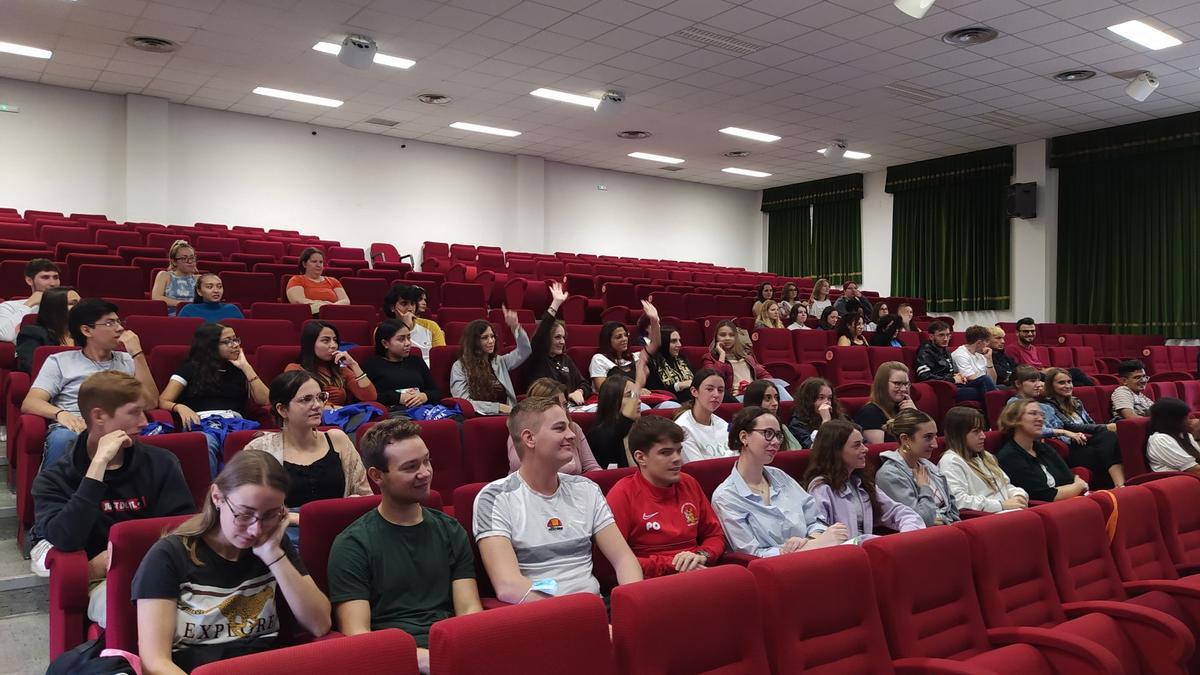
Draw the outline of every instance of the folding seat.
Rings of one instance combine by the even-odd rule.
[[[289,345],[269,344],[262,345],[255,349],[251,357],[256,372],[261,377],[263,382],[268,384],[285,371],[287,365],[299,362],[299,349],[298,342]]]
[[[484,252],[480,251],[477,255],[476,266],[478,270],[488,270],[499,273],[507,273],[508,269],[505,263],[504,257],[502,253]]]
[[[62,284],[67,285],[76,285],[77,271],[80,266],[86,264],[125,267],[125,261],[119,255],[86,253],[71,253],[59,260],[65,260],[65,268],[62,275]],[[85,293],[90,292],[84,289]]]
[[[612,593],[612,639],[620,672],[634,675],[672,673],[722,673],[765,674],[771,672],[764,647],[758,599],[753,574],[738,565],[723,565],[682,575],[668,576],[616,587]],[[688,640],[651,640],[646,637],[668,625],[688,625]]]
[[[150,232],[146,234],[145,245],[163,251],[167,251],[173,245],[175,241],[182,239],[191,241],[189,237],[177,232]]]
[[[11,299],[30,296],[29,286],[24,282],[24,267],[31,257],[18,260],[3,260],[0,264],[0,296]]]
[[[602,292],[605,307],[622,306],[632,309],[639,308],[641,306],[636,297],[633,285],[626,283],[609,282],[604,285]]]
[[[292,675],[298,672],[386,672],[401,675],[415,675],[419,674],[416,643],[411,636],[399,629],[389,628],[332,640],[320,640],[213,662],[192,670],[197,675],[235,675],[247,673],[258,675]]]
[[[267,233],[262,227],[252,226],[233,226],[229,228],[232,232],[255,233],[261,235]]]
[[[1154,495],[1161,520],[1161,529],[1165,545],[1175,566],[1187,566],[1191,569],[1200,569],[1200,511],[1195,506],[1200,503],[1200,482],[1191,476],[1175,476],[1145,483],[1144,487]]]
[[[320,308],[319,316],[320,320],[331,321],[352,320],[365,322],[373,326],[379,322],[379,311],[376,305],[361,304],[341,305],[328,304]]]
[[[1144,349],[1141,355],[1141,359],[1146,367],[1147,373],[1152,375],[1161,372],[1167,372],[1172,370],[1170,356],[1168,352],[1169,348],[1164,346],[1152,346]]]
[[[346,319],[320,319],[336,327],[342,346],[347,344],[360,345],[373,345],[372,333],[376,324],[375,320],[369,321]]]
[[[699,293],[686,293],[683,295],[684,309],[683,314],[684,318],[693,319],[697,319],[711,314],[712,306],[712,298],[707,295]]]
[[[230,262],[215,260],[200,260],[197,265],[198,271],[202,273],[211,273],[220,275],[224,275],[230,272],[237,272],[244,273],[248,271],[245,263],[241,262]]]
[[[6,223],[0,223],[0,238],[7,239],[35,241],[39,241],[35,234],[34,225],[25,223]]]
[[[1147,389],[1144,393],[1150,398],[1156,401],[1164,397],[1177,398],[1178,394],[1177,381],[1170,375],[1174,374],[1168,374],[1167,378],[1155,380],[1148,383]],[[1159,377],[1164,374],[1160,374],[1152,377]]]
[[[736,458],[728,457],[705,460],[695,461],[684,464],[683,470],[693,476],[701,486],[705,493],[711,496],[717,487],[729,476],[736,462]],[[671,411],[662,409],[661,413],[668,418],[672,416]],[[654,413],[660,413],[658,409],[647,412]]]
[[[383,300],[390,286],[390,282],[381,278],[366,278],[355,276],[339,278],[339,280],[348,297],[356,304],[378,306]]]
[[[294,326],[297,333],[301,330],[304,324],[312,318],[311,311],[307,305],[273,302],[257,302],[252,304],[247,316],[256,319],[281,319],[291,322]]]
[[[1049,347],[1050,363],[1051,366],[1063,368],[1071,368],[1075,366],[1073,348],[1069,347]]]
[[[884,362],[896,361],[907,363],[903,348],[891,347],[868,347],[868,355],[870,364],[870,368],[873,374]]]
[[[726,316],[739,317],[750,317],[752,314],[751,310],[752,306],[752,299],[747,297],[727,295],[717,295],[715,299],[718,312]]]
[[[35,234],[39,239],[44,238],[43,231],[46,227],[73,228],[82,228],[86,230],[86,226],[76,221],[66,218],[40,217],[32,218],[26,217],[25,221],[33,223],[35,230]]]
[[[1122,673],[1121,665],[1111,654],[1092,642],[1049,629],[1022,627],[986,628],[970,571],[971,562],[966,535],[955,527],[936,527],[900,535],[876,538],[863,545],[870,559],[882,622],[892,656],[896,658],[915,657],[946,658],[999,672],[1024,673],[1075,672]]]
[[[548,279],[554,279],[561,280],[565,273],[565,267],[564,263],[557,261],[538,261],[535,266],[536,277],[541,280]]]
[[[294,346],[298,348],[300,335],[292,321],[284,319],[225,319],[221,323],[233,329],[242,341],[241,348],[249,354],[256,354],[261,347],[267,345],[279,345]],[[264,382],[270,382],[264,373],[258,373],[264,378]]]
[[[295,256],[299,256],[306,250],[310,248],[314,248],[320,251],[324,254],[326,247],[313,242],[288,242],[285,246],[286,255]],[[329,264],[327,260],[327,265]]]
[[[473,320],[480,319],[488,319],[487,312],[482,308],[460,307],[443,307],[438,314],[438,320],[444,326],[451,323],[464,324]]]
[[[470,283],[455,283],[447,282],[441,286],[441,293],[440,306],[451,307],[474,307],[487,308],[487,302],[484,287],[478,284]]]
[[[1194,640],[1188,628],[1174,619],[1144,608],[1133,608],[1121,603],[1080,603],[1065,607],[1060,599],[1045,555],[1046,538],[1040,517],[1027,510],[997,518],[975,518],[963,521],[956,526],[966,534],[970,544],[972,569],[985,623],[990,627],[1023,626],[1053,628],[1055,632],[1065,632],[1101,645],[1120,661],[1126,674],[1185,672],[1194,647]]]
[[[345,261],[366,262],[366,253],[362,247],[329,246],[326,251],[327,256],[330,261]]]
[[[124,327],[135,332],[139,337],[142,347],[147,350],[151,350],[160,345],[190,345],[195,331],[204,321],[200,318],[186,317],[135,316],[124,317]]]
[[[459,357],[459,345],[448,342],[446,346],[433,347],[430,351],[430,369],[434,380],[445,397],[450,397],[450,372],[454,363]]]
[[[200,235],[195,238],[195,246],[198,251],[217,253],[221,255],[222,259],[229,260],[233,254],[241,252],[239,239],[226,236],[208,235]]]
[[[275,241],[259,240],[250,240],[242,239],[240,245],[241,253],[246,254],[267,255],[271,256],[274,260],[281,260],[286,253],[286,249],[283,243]]]
[[[225,302],[235,302],[247,307],[252,307],[254,303],[262,302],[271,303],[279,302],[280,297],[276,277],[271,274],[255,272],[226,272],[221,275],[225,292],[224,297]]]
[[[679,319],[670,324],[679,332],[684,345],[689,346],[698,347],[706,344],[704,340],[703,332],[700,326],[696,321],[688,319]],[[797,362],[796,361],[793,354],[793,363]],[[664,325],[669,325],[664,322]]]
[[[507,442],[509,437],[504,416],[481,416],[469,419],[463,424],[462,461],[465,482],[488,482],[508,475]],[[435,466],[435,478],[437,473]]]
[[[68,242],[86,244],[92,244],[92,237],[86,227],[72,226],[46,226],[40,232],[38,238],[45,243],[47,247],[52,248],[60,243]]]
[[[1076,346],[1070,348],[1073,353],[1074,365],[1087,375],[1095,375],[1101,372],[1094,348],[1087,346]]]
[[[119,522],[112,527],[109,534],[109,553],[106,589],[106,615],[105,642],[107,648],[137,652],[137,628],[136,609],[132,599],[132,581],[141,562],[147,552],[161,537],[164,531],[170,531],[186,520],[188,516],[164,517]]]
[[[6,239],[0,238],[0,249],[4,249],[8,251],[31,251],[30,258],[39,255],[42,257],[49,257],[53,255],[41,240],[28,240]]]
[[[653,293],[650,300],[655,306],[661,316],[684,316],[685,309],[684,298],[683,294],[666,291],[664,290]]]
[[[1177,385],[1181,399],[1188,403],[1191,408],[1192,412],[1200,412],[1200,381],[1179,381]]]
[[[826,353],[827,365],[826,372],[830,380],[836,388],[846,384],[863,383],[870,385],[874,379],[874,370],[871,366],[868,348],[858,347],[845,347],[831,346]]]
[[[100,229],[93,232],[93,239],[94,243],[107,246],[109,250],[116,251],[119,247],[126,246],[142,247],[144,240],[143,235],[138,232],[130,230]]]
[[[301,530],[305,544],[304,550],[300,551],[301,558],[309,574],[322,592],[328,594],[328,560],[331,547],[337,535],[365,513],[377,507],[381,500],[378,495],[372,496],[314,500],[303,505],[300,512]]]
[[[146,289],[141,271],[135,268],[110,265],[83,264],[78,269],[75,284],[83,296],[103,297],[107,299],[132,298],[139,299],[145,297]]]
[[[121,245],[116,250],[117,254],[129,263],[138,258],[151,258],[160,260],[163,267],[165,268],[167,264],[166,252],[160,249],[144,246],[131,246]]]
[[[209,453],[205,434],[199,431],[184,431],[177,426],[178,432],[160,434],[139,438],[144,444],[161,448],[174,454],[178,460],[197,510],[200,510],[208,494],[211,481],[209,462]]]
[[[757,359],[761,364],[780,363],[791,365],[797,362],[790,330],[785,329],[759,328],[751,333],[751,338],[754,354]]]
[[[475,262],[478,251],[474,245],[464,244],[452,244],[449,248],[449,258],[454,261],[467,262]]]
[[[798,363],[813,363],[826,364],[826,352],[833,343],[833,332],[820,330],[796,330],[791,332],[794,350]]]
[[[1083,404],[1085,408],[1094,420],[1105,422],[1111,417],[1111,410],[1106,409],[1102,400],[1100,388],[1084,386],[1074,388],[1074,394]]]
[[[1089,498],[1098,503],[1109,522],[1110,549],[1119,574],[1131,591],[1161,590],[1173,595],[1187,590],[1189,603],[1200,601],[1197,585],[1200,580],[1200,567],[1189,563],[1175,564],[1168,550],[1163,536],[1155,496],[1146,486],[1128,485],[1120,490],[1089,494]]]
[[[1117,422],[1118,444],[1120,448],[1127,480],[1150,473],[1145,457],[1145,449],[1149,434],[1149,417],[1135,417],[1130,419],[1124,419]]]
[[[26,209],[23,215],[26,220],[33,220],[39,218],[60,219],[64,219],[67,217],[61,212],[41,210]]]

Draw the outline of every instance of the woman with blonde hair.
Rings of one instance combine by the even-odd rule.
[[[181,239],[175,241],[171,246],[168,253],[169,262],[166,270],[158,272],[152,285],[151,299],[165,302],[168,307],[168,315],[175,316],[180,304],[192,302],[195,297],[196,285],[199,278],[197,271],[197,257],[194,249],[187,240]]]
[[[997,454],[998,463],[1014,485],[1024,490],[1031,499],[1042,501],[1057,501],[1082,495],[1088,491],[1088,484],[1072,471],[1058,453],[1040,440],[1045,420],[1045,414],[1037,400],[1019,398],[1006,405],[999,418],[999,428],[1009,439]]]
[[[830,286],[828,279],[822,278],[818,278],[815,282],[810,297],[810,302],[809,311],[810,315],[820,316],[826,308],[832,306],[832,301],[829,296]]]
[[[1074,383],[1071,374],[1066,369],[1056,367],[1045,370],[1046,390],[1043,409],[1048,427],[1061,430],[1060,435],[1065,437],[1068,444],[1068,465],[1085,467],[1092,473],[1092,484],[1100,488],[1121,487],[1125,482],[1124,467],[1114,423],[1097,424],[1090,415],[1079,399],[1073,396]]]
[[[916,407],[911,397],[911,382],[909,368],[901,362],[891,361],[884,363],[877,369],[871,390],[869,402],[860,409],[853,419],[861,428],[866,443],[897,442],[897,438],[886,431],[886,422],[896,416],[900,410]]]
[[[758,309],[756,315],[755,328],[786,328],[781,318],[782,312],[780,308],[780,304],[772,300],[767,300],[758,304]]]
[[[719,322],[708,352],[704,356],[702,368],[712,369],[724,378],[726,391],[737,397],[741,396],[744,388],[754,381],[760,379],[767,379],[777,383],[782,401],[792,400],[787,391],[787,383],[774,377],[755,360],[748,340],[744,332],[731,320],[724,320]]]
[[[949,409],[943,424],[946,448],[938,463],[938,468],[948,481],[951,492],[959,508],[995,513],[1005,510],[1027,508],[1029,494],[1015,486],[1000,467],[995,457],[985,449],[985,418],[979,410],[964,406],[957,406]]]
[[[296,550],[285,534],[288,519],[284,502],[290,488],[288,475],[278,460],[264,452],[245,449],[229,461],[210,487],[201,511],[151,546],[132,581],[132,595],[137,607],[138,650],[143,672],[154,675],[187,673],[205,663],[273,649],[280,629],[280,595],[299,624],[316,638],[330,632],[331,604],[307,572]],[[209,630],[227,626],[229,630]]]

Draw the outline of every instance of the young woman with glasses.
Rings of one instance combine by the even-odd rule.
[[[269,397],[268,389],[254,370],[241,347],[241,341],[233,329],[218,323],[201,325],[196,331],[187,357],[173,375],[159,397],[158,407],[174,412],[183,431],[195,430],[208,431],[203,421],[210,417],[240,419],[248,399],[256,405],[266,405]],[[223,433],[206,433],[211,475],[215,477],[221,465]]]
[[[282,431],[265,433],[249,443],[245,449],[262,450],[281,462],[289,477],[290,485],[285,502],[290,512],[288,534],[296,544],[299,536],[299,508],[310,501],[372,494],[361,459],[349,436],[339,429],[317,430],[322,424],[322,414],[329,395],[309,373],[301,370],[284,372],[271,383],[269,394],[271,412]]]
[[[195,295],[196,286],[199,276],[197,272],[197,257],[195,251],[187,240],[180,239],[174,242],[168,252],[169,261],[167,269],[159,272],[156,276],[151,291],[151,299],[164,301],[168,307],[168,315],[175,316],[180,304],[191,302]]]
[[[132,594],[137,606],[138,649],[144,673],[172,675],[190,671],[206,663],[274,648],[279,631],[281,598],[300,625],[313,636],[324,636],[331,628],[331,604],[306,571],[294,545],[284,535],[288,520],[284,500],[293,486],[280,462],[263,452],[245,449],[228,463],[211,486],[201,511],[153,545],[143,560],[132,582]]]

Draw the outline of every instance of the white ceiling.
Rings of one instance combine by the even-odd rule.
[[[54,50],[52,61],[0,54],[0,76],[117,94],[141,93],[181,103],[432,142],[706,183],[757,189],[1085,130],[1193,111],[1200,100],[1200,0],[940,0],[922,20],[910,19],[885,0],[77,0],[0,0],[0,39]],[[344,67],[332,56],[310,50],[317,41],[339,42],[346,32],[363,32],[377,39],[381,52],[417,60],[409,71],[376,66],[367,72]],[[527,93],[541,86],[584,94],[619,87],[628,97],[617,117],[605,118],[585,108],[531,97]],[[689,44],[669,35],[694,24],[766,46],[747,57]],[[1183,45],[1152,52],[1105,30],[1129,19],[1144,19],[1183,40]],[[1162,86],[1143,104],[1124,96],[1124,81],[1104,73],[1153,70]],[[971,48],[951,47],[938,39],[946,31],[982,23],[1002,33],[994,42]],[[329,109],[254,95],[250,90],[260,85],[346,100],[345,106]],[[836,136],[848,138],[852,148],[873,154],[873,159],[832,164],[814,152]],[[175,39],[183,48],[167,56],[140,52],[122,44],[134,34]],[[683,172],[665,173],[654,163],[625,157],[634,150],[684,157]],[[520,130],[519,138],[502,138],[449,129],[456,120]],[[716,133],[727,125],[781,134],[782,140],[767,145]],[[895,82],[945,96],[928,104],[912,103],[881,88]],[[1089,81],[1066,85],[1049,79],[1050,74],[1083,66],[1102,73]],[[1028,122],[1010,130],[977,118],[996,110]],[[425,91],[450,95],[455,101],[445,108],[421,104],[414,98]],[[720,172],[727,165],[772,172],[772,178],[754,179]],[[644,141],[620,140],[613,134],[620,129],[646,129],[655,135]],[[373,116],[401,122],[391,129],[362,123]],[[750,158],[731,160],[721,154],[738,148],[754,152]]]

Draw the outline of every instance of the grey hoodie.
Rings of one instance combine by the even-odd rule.
[[[919,514],[927,526],[935,525],[939,519],[941,524],[949,524],[960,520],[959,510],[955,503],[947,481],[935,464],[926,459],[918,460],[927,470],[931,483],[924,487],[918,487],[912,472],[897,450],[881,452],[882,467],[876,472],[876,486],[893,500],[910,507]],[[940,493],[943,503],[939,508],[937,495]]]

